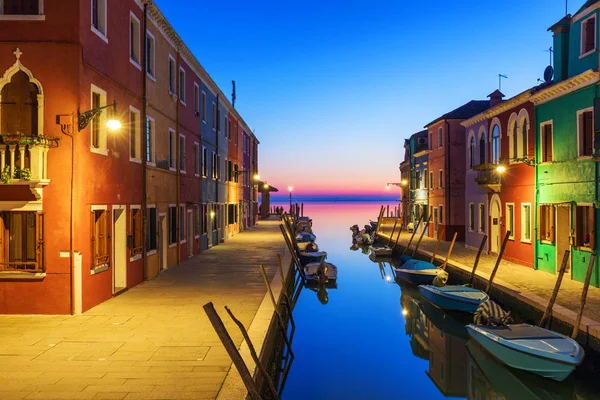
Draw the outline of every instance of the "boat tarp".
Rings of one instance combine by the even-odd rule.
[[[565,337],[555,332],[530,325],[520,324],[521,325],[500,326],[496,327],[492,326],[479,327],[487,331],[504,339],[509,340],[540,339],[551,339],[555,338],[560,339]]]

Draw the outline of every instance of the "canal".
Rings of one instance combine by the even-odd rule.
[[[305,287],[301,292],[293,311],[296,328],[292,343],[295,355],[283,387],[282,400],[311,399],[438,399],[447,397],[477,399],[600,399],[600,386],[597,382],[597,355],[587,353],[585,362],[565,381],[561,383],[505,367],[497,362],[468,338],[464,325],[470,322],[469,316],[449,315],[421,299],[417,288],[401,286],[393,278],[392,259],[376,262],[369,258],[368,250],[352,249],[350,226],[357,224],[361,227],[377,217],[381,203],[336,202],[332,203],[304,203],[304,214],[311,217],[319,248],[328,252],[327,260],[338,267],[338,287],[328,289],[326,294]],[[517,315],[517,320],[532,322],[525,316]]]

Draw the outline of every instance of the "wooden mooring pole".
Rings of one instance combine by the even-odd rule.
[[[588,291],[595,262],[595,255],[591,253],[586,276],[582,292],[580,308],[577,315],[573,331],[571,337],[572,339],[576,339],[577,335],[578,335],[582,317],[586,301]]]
[[[476,257],[470,279],[469,287],[473,285],[476,271],[482,251],[484,247],[487,240],[487,235],[484,234],[479,248]]]
[[[430,260],[430,264],[433,264],[435,260],[435,258],[439,249],[439,248],[441,241],[441,237],[442,236],[438,237],[437,243],[434,251]]]
[[[493,280],[496,274],[500,264],[506,245],[511,232],[507,230],[506,234],[501,246],[500,252],[499,252],[493,269],[488,282],[486,286],[486,288],[485,292],[489,295]]]
[[[402,253],[402,255],[403,257],[408,249],[409,249],[413,239],[416,233],[418,226],[420,226],[421,221],[423,217],[423,215],[422,213],[417,223],[417,226],[413,226],[413,231],[410,239],[407,245],[404,249]]]
[[[431,219],[431,215],[430,215],[423,228],[422,232],[421,232],[415,248],[413,249],[412,256],[414,258],[417,251],[419,247],[425,232],[428,227],[429,224]]]
[[[441,267],[444,271],[446,267],[450,256],[452,252],[457,236],[457,232],[455,232],[450,246],[447,253],[445,260]]]
[[[290,342],[287,335],[287,324],[285,324],[278,309],[269,281],[266,274],[264,265],[261,264],[260,267],[263,277],[268,289],[269,294],[273,304],[275,313],[277,317],[280,324],[280,329],[284,339],[288,347],[288,351],[289,351],[292,357],[294,357],[294,354],[292,350]],[[292,319],[292,315],[290,313],[290,319]]]
[[[262,399],[257,389],[254,381],[242,357],[218,314],[217,313],[212,302],[208,302],[203,307],[212,325],[220,339],[242,379],[250,397],[253,400],[260,400]]]
[[[568,261],[570,254],[570,250],[565,250],[565,251],[561,265],[557,279],[552,295],[550,299],[547,307],[541,320],[539,326],[543,328],[546,326],[552,313],[553,306],[556,300],[557,295],[561,285]]]
[[[389,238],[387,246],[389,247],[389,243],[390,244],[394,233],[397,225],[398,220],[395,220],[394,223],[392,231]]]

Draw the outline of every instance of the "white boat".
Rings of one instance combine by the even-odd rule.
[[[382,256],[391,256],[393,251],[391,247],[384,245],[375,244],[370,246],[371,251],[371,255],[372,254],[377,257]]]
[[[300,242],[302,243],[297,243],[298,250],[301,252],[307,251],[307,247],[310,245],[316,246],[315,247],[313,250],[313,252],[317,252],[319,251],[318,246],[316,243],[312,242]]]
[[[331,263],[323,262],[324,263],[317,262],[307,264],[304,268],[305,275],[307,280],[318,281],[321,275],[323,272],[328,281],[337,281],[337,267]],[[318,271],[321,269],[321,272]]]

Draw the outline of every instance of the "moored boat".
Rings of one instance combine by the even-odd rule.
[[[578,365],[582,363],[585,354],[583,348],[574,340],[558,333],[539,327],[527,324],[518,324],[502,326],[480,326],[471,324],[466,326],[469,335],[491,354],[510,367],[523,370],[558,381],[562,381],[568,377]]]
[[[303,251],[299,252],[299,258],[302,265],[305,265],[310,263],[319,262],[322,260],[326,259],[327,255],[327,252],[323,251],[310,252],[306,251]]]
[[[307,249],[309,246],[313,247],[312,251],[314,252],[318,252],[319,251],[318,246],[316,243],[312,242],[299,242],[301,243],[297,243],[298,251],[303,252],[303,251],[307,251]]]
[[[314,233],[305,232],[301,232],[301,233],[296,234],[296,241],[299,243],[307,242],[311,242],[316,240],[316,235],[312,234]]]
[[[304,270],[307,281],[308,280],[318,281],[320,279],[324,276],[328,281],[337,281],[337,267],[331,263],[323,262],[313,262],[315,263],[310,263],[304,266]]]
[[[447,285],[442,287],[438,287],[433,285],[422,285],[418,287],[422,296],[441,309],[462,311],[472,313],[476,311],[478,306],[489,299],[489,296],[483,291],[470,287],[458,285]]]
[[[376,244],[370,245],[371,253],[372,254],[377,257],[382,256],[391,256],[393,251],[394,250],[390,247],[385,245]]]
[[[433,264],[423,261],[411,259],[399,268],[396,268],[396,275],[398,278],[413,284],[418,285],[431,284],[436,276],[440,273],[441,269],[435,267]]]

